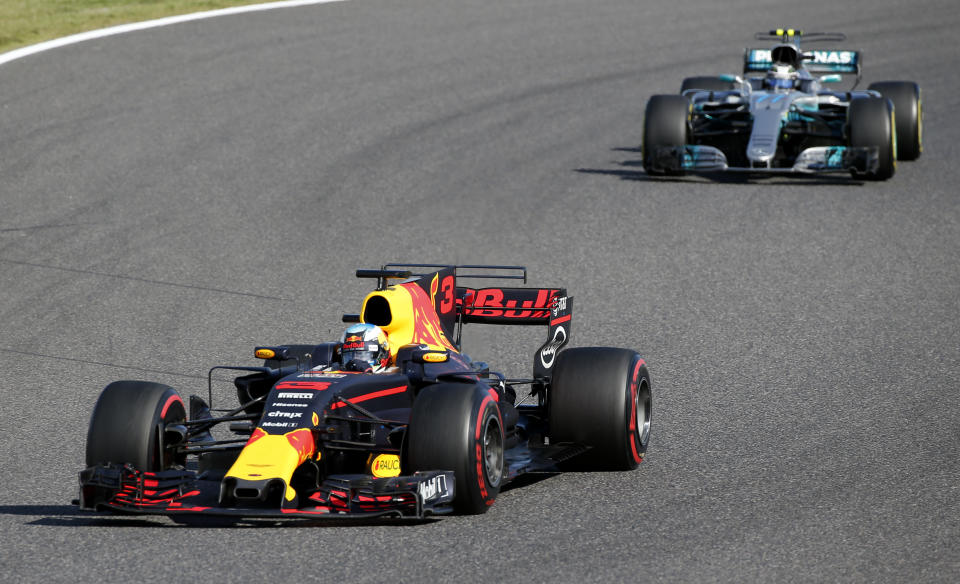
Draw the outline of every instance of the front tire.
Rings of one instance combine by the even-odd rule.
[[[483,514],[493,503],[504,480],[504,440],[503,423],[494,393],[483,386],[452,383],[445,383],[424,388],[417,397],[412,410],[406,438],[406,461],[410,468],[404,470],[405,475],[416,471],[453,470],[455,475],[455,488],[454,509],[461,514]]]
[[[108,385],[102,392],[94,408],[88,431],[86,449],[86,463],[88,467],[106,463],[129,464],[142,471],[161,471],[184,462],[185,457],[175,455],[172,450],[164,446],[164,428],[169,424],[186,421],[186,411],[182,400],[175,390],[166,385],[143,381],[118,381]]]
[[[643,161],[646,172],[652,175],[682,175],[684,171],[680,168],[663,168],[657,161],[657,149],[664,147],[683,147],[688,141],[689,116],[691,104],[685,97],[677,95],[653,95],[648,101],[645,112],[642,151]]]
[[[897,154],[893,103],[885,98],[868,97],[852,100],[848,110],[848,128],[849,146],[854,147],[878,147],[878,166],[875,172],[861,173],[854,171],[853,176],[870,180],[887,180],[895,174]]]
[[[590,450],[571,461],[575,466],[589,470],[630,470],[636,468],[643,458],[649,443],[652,407],[650,378],[644,361],[636,352],[624,349],[600,347],[566,349],[558,356],[553,375],[548,404],[551,443],[570,442],[591,446]]]
[[[868,89],[876,91],[893,102],[894,110],[897,150],[897,159],[908,161],[917,159],[922,152],[922,102],[920,89],[917,83],[904,81],[886,81],[871,84]]]

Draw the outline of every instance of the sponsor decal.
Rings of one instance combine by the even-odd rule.
[[[287,403],[277,402],[272,404],[272,407],[288,407],[305,408],[309,406],[309,404],[303,403]]]
[[[381,454],[371,460],[369,470],[374,477],[380,478],[389,477],[394,477],[400,475],[400,463],[399,456],[392,454]]]
[[[550,342],[541,349],[540,354],[540,359],[543,366],[548,369],[551,368],[555,360],[556,354],[559,349],[567,340],[567,336],[563,326],[557,326],[554,333],[553,337]]]
[[[489,288],[476,290],[473,305],[467,309],[470,316],[487,317],[516,318],[547,318],[550,314],[549,308],[553,305],[554,300],[559,291],[555,289],[538,289],[536,298],[531,300],[505,299],[504,289]]]
[[[361,340],[357,341],[346,341],[342,344],[341,349],[342,351],[359,350],[364,350],[366,344]]]
[[[436,363],[443,362],[447,361],[448,357],[446,353],[424,353],[421,358],[426,362]]]
[[[445,475],[439,475],[418,483],[418,491],[423,502],[426,502],[438,499],[448,494],[448,490]]]
[[[845,65],[854,64],[856,61],[856,53],[852,51],[812,51],[813,59],[813,63],[824,64],[841,64]]]
[[[275,386],[277,390],[303,390],[322,391],[328,389],[331,384],[330,382],[304,381],[284,381],[279,383]]]
[[[855,51],[843,50],[815,50],[803,53],[812,58],[807,60],[807,62],[822,65],[855,65],[857,62],[857,54]],[[749,63],[758,65],[769,64],[773,63],[772,50],[768,49],[751,49],[748,58]]]
[[[291,392],[278,392],[278,399],[312,399],[315,395],[311,393]]]
[[[309,371],[301,374],[300,377],[321,378],[339,379],[347,376],[343,373],[335,373],[320,371]]]
[[[302,417],[302,412],[296,412],[276,411],[272,411],[267,414],[267,417],[279,417],[295,419]]]
[[[261,359],[273,359],[276,355],[275,351],[271,349],[267,349],[257,349],[255,352],[255,357]]]
[[[553,299],[551,312],[553,317],[556,318],[560,312],[567,310],[567,305],[568,297],[564,296],[565,297],[557,297]]]
[[[295,424],[283,422],[276,422],[271,421],[265,422],[260,424],[260,426],[265,427],[278,427],[282,428],[290,426],[295,426]]]

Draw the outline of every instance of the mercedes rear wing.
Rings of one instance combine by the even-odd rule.
[[[825,50],[801,51],[800,46],[801,40],[808,42],[843,42],[847,37],[841,33],[819,32],[806,33],[798,29],[782,29],[782,28],[754,34],[756,40],[780,42],[778,46],[791,45],[800,55],[805,69],[811,73],[828,74],[855,74],[859,80],[861,69],[861,52],[854,50]],[[778,47],[771,48],[745,48],[743,74],[768,71],[773,65],[774,61],[772,54]]]
[[[851,74],[859,76],[861,71],[861,52],[854,50],[814,50],[802,52],[804,68],[811,73],[834,74]],[[772,49],[752,48],[746,48],[744,55],[744,73],[766,72],[773,66]]]

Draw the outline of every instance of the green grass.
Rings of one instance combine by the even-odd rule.
[[[270,0],[0,0],[0,53],[24,46],[85,31],[121,24],[233,6],[261,3]]]

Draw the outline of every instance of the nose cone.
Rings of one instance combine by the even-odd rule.
[[[221,503],[226,505],[250,503],[269,504],[277,503],[281,506],[292,503],[296,500],[296,492],[289,486],[294,470],[315,453],[315,444],[311,430],[305,427],[282,435],[270,435],[258,428],[247,443],[239,456],[226,474],[221,484]]]

